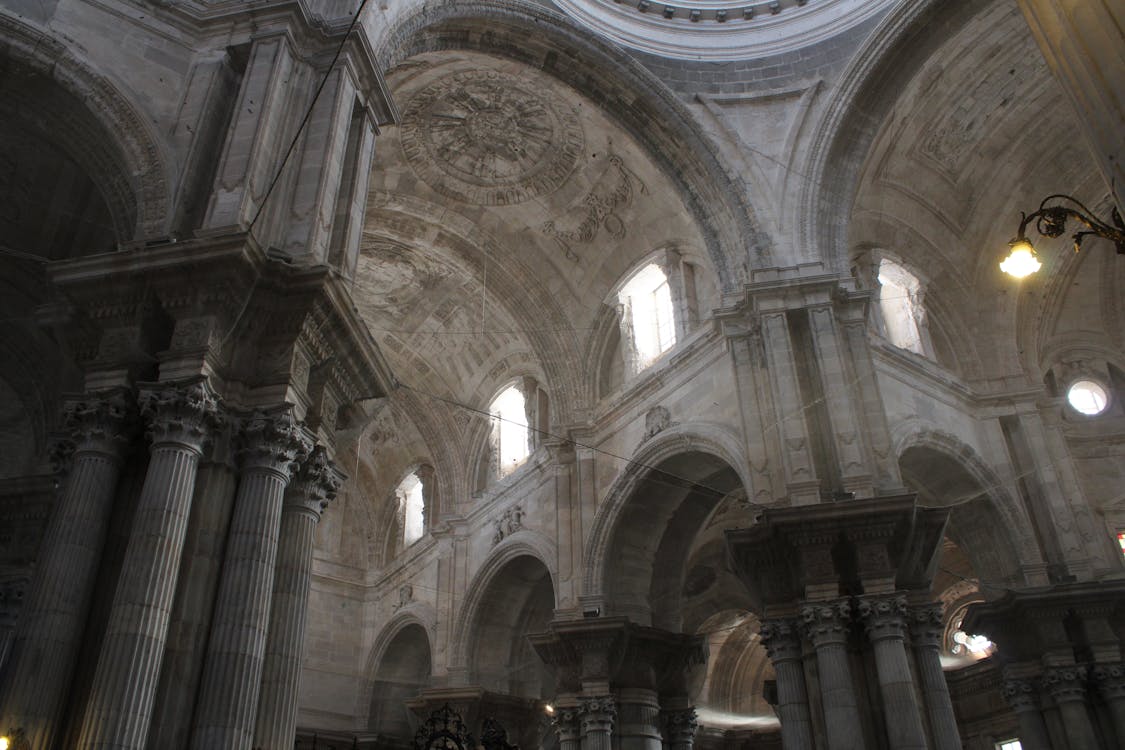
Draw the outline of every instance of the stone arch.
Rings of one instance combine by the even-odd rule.
[[[435,616],[430,605],[414,603],[401,608],[384,627],[371,652],[366,673],[369,677],[358,714],[367,716],[369,729],[383,735],[404,739],[409,739],[411,728],[404,703],[430,684],[433,667]]]
[[[799,246],[810,248],[812,255],[838,271],[846,272],[849,258],[847,241],[850,215],[865,159],[883,122],[896,101],[896,95],[943,42],[972,21],[973,17],[989,5],[975,0],[921,0],[902,4],[889,12],[866,41],[842,76],[814,133],[810,151],[808,176],[800,201]]]
[[[747,488],[751,487],[749,472],[742,459],[738,437],[729,430],[719,425],[699,423],[690,425],[674,425],[645,442],[636,452],[625,469],[616,479],[609,489],[596,514],[585,550],[586,565],[583,580],[583,590],[586,597],[602,598],[605,572],[605,557],[615,526],[618,522],[623,509],[646,476],[656,465],[678,454],[694,451],[714,456],[738,472],[741,484]]]
[[[770,265],[771,248],[740,183],[724,164],[715,146],[701,135],[688,108],[649,71],[623,50],[582,30],[561,13],[524,0],[481,0],[468,5],[426,4],[398,21],[386,34],[380,61],[387,70],[410,57],[427,52],[451,49],[473,50],[514,59],[557,77],[601,106],[631,132],[678,187],[703,234],[723,291],[731,291],[748,278],[749,268]]]
[[[677,631],[682,627],[681,592],[692,543],[708,517],[734,491],[751,487],[735,436],[714,424],[668,427],[638,451],[627,469],[615,481],[595,518],[586,550],[586,569],[584,575],[584,600],[610,614],[625,615],[639,623]]]
[[[59,99],[74,116],[52,121],[50,131],[56,137],[74,140],[70,150],[95,172],[106,177],[98,183],[111,212],[119,242],[162,236],[169,230],[171,196],[167,173],[167,160],[157,139],[145,120],[118,88],[102,74],[76,58],[65,44],[49,35],[10,16],[0,17],[0,35],[5,38],[4,56],[7,61],[57,86]],[[53,97],[57,92],[44,92]]]
[[[495,547],[476,573],[468,588],[456,618],[455,637],[451,650],[450,667],[462,669],[469,667],[468,657],[482,609],[486,606],[489,590],[508,565],[518,558],[525,557],[533,558],[546,569],[552,590],[557,598],[557,547],[554,541],[541,533],[527,529],[522,529],[508,536]]]
[[[915,421],[910,432],[900,429],[893,437],[896,455],[905,482],[919,493],[920,504],[932,507],[951,507],[947,534],[963,551],[980,577],[995,576],[1004,584],[1020,582],[1027,566],[1041,565],[1043,561],[1037,546],[1027,513],[999,476],[990,468],[973,448],[955,436],[935,428],[922,426]]]

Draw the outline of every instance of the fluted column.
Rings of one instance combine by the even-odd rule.
[[[208,386],[202,380],[187,384],[155,384],[142,389],[140,403],[152,437],[151,454],[82,725],[80,748],[143,748],[157,687],[194,484],[198,459],[217,420],[218,402]]]
[[[1070,750],[1099,750],[1099,745],[1087,710],[1086,697],[1086,669],[1077,665],[1050,669],[1044,674],[1044,685],[1058,707],[1068,739]]]
[[[64,410],[64,424],[74,447],[71,470],[45,532],[37,568],[24,603],[0,690],[0,729],[22,728],[32,747],[50,747],[58,739],[60,723],[90,605],[131,423],[131,395],[122,389],[69,402]]]
[[[1098,689],[1107,705],[1112,719],[1118,745],[1125,746],[1125,662],[1107,665],[1099,665],[1093,671],[1093,676]]]
[[[904,641],[907,611],[904,594],[862,598],[858,604],[858,610],[873,648],[877,675],[884,709],[883,713],[890,746],[900,750],[926,750],[927,745]]]
[[[581,700],[581,708],[582,750],[612,750],[612,734],[617,711],[614,699],[610,696],[586,698]]]
[[[660,722],[660,704],[656,692],[651,690],[631,688],[618,689],[616,694],[617,716],[617,734],[619,750],[660,750],[663,744]]]
[[[1031,679],[1006,679],[1002,689],[1003,697],[1016,715],[1020,729],[1019,736],[1023,750],[1051,750],[1051,745],[1041,710],[1036,697],[1036,686]]]
[[[781,723],[782,746],[786,750],[805,750],[813,747],[810,711],[802,658],[802,645],[798,623],[792,620],[779,618],[765,621],[761,627],[760,636],[776,673],[778,696],[777,712]]]
[[[559,750],[581,750],[582,729],[580,719],[580,710],[576,707],[558,708],[553,723],[559,743]]]
[[[849,665],[848,643],[851,609],[850,603],[846,599],[802,606],[801,617],[808,637],[816,650],[817,662],[825,724],[829,729],[827,736],[829,750],[861,750],[865,746],[854,687]]]
[[[916,608],[911,611],[910,629],[922,691],[932,734],[932,750],[961,750],[962,745],[951,699],[941,665],[940,656],[943,633],[943,613],[940,603]]]
[[[325,507],[335,496],[344,479],[343,475],[328,458],[323,447],[316,447],[286,492],[283,507],[269,628],[254,740],[254,748],[281,748],[291,746],[295,738],[299,681],[303,657],[315,529]]]
[[[665,725],[668,750],[692,750],[694,739],[698,726],[698,719],[694,708],[688,708],[683,710],[665,711]],[[811,748],[811,744],[805,747]]]
[[[230,529],[193,728],[192,746],[201,750],[250,748],[253,737],[260,689],[275,570],[283,497],[297,458],[306,456],[311,445],[296,422],[289,408],[270,414],[256,414],[246,422],[242,438],[240,482]]]

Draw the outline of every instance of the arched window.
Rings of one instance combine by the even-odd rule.
[[[921,284],[915,276],[894,261],[883,257],[878,266],[878,280],[880,285],[879,306],[886,338],[895,346],[922,355],[926,354],[923,342],[923,331],[925,312],[922,302]]]
[[[666,273],[655,263],[651,263],[638,270],[625,284],[618,294],[623,313],[623,317],[632,345],[634,371],[638,372],[648,366],[676,343],[676,326],[671,291]]]
[[[406,476],[396,489],[399,515],[402,520],[402,544],[403,548],[412,544],[423,536],[425,531],[425,499],[423,482],[417,471]]]
[[[527,399],[516,383],[505,388],[493,401],[489,410],[492,416],[492,448],[499,477],[507,476],[526,461],[530,453],[530,436]]]

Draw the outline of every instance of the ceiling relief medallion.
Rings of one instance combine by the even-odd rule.
[[[609,165],[597,180],[594,186],[575,206],[571,206],[562,217],[545,222],[540,228],[543,233],[553,238],[565,252],[567,258],[573,261],[580,260],[571,247],[577,243],[591,243],[602,228],[615,240],[622,241],[627,233],[626,224],[618,213],[632,205],[636,193],[647,194],[648,190],[644,183],[627,167],[619,156],[612,154],[608,157]]]
[[[539,94],[535,86],[513,76],[495,71],[471,71],[448,76],[432,83],[413,97],[404,111],[401,128],[403,153],[416,173],[435,190],[449,198],[477,205],[515,205],[555,190],[571,175],[583,150],[583,133],[576,113],[566,102]]]

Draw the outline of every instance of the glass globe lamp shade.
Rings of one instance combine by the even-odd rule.
[[[1023,278],[1038,271],[1042,265],[1031,243],[1026,238],[1018,238],[1010,243],[1010,253],[999,265],[1002,271],[1016,278]]]

